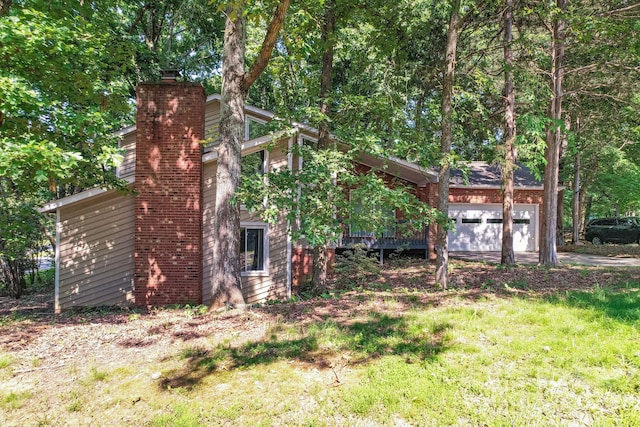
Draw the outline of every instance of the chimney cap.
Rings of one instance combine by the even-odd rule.
[[[177,81],[177,79],[180,75],[180,73],[178,69],[172,68],[168,68],[161,71],[162,81]]]

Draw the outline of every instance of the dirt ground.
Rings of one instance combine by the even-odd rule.
[[[53,293],[27,295],[18,300],[0,296],[0,356],[5,352],[12,360],[10,377],[3,375],[0,393],[6,386],[10,390],[33,389],[36,384],[38,390],[59,395],[71,386],[68,373],[76,367],[85,369],[93,365],[105,368],[134,364],[151,355],[156,360],[169,356],[185,345],[196,347],[204,340],[235,345],[265,338],[269,325],[280,322],[303,324],[332,317],[338,321],[363,317],[392,294],[401,309],[419,302],[436,306],[466,299],[473,300],[483,297],[495,298],[524,294],[533,297],[560,291],[593,289],[594,285],[604,287],[640,281],[640,268],[609,268],[566,266],[559,268],[526,267],[504,268],[494,264],[452,261],[451,286],[445,291],[434,285],[434,265],[423,260],[397,260],[386,265],[379,278],[360,288],[336,293],[332,298],[319,298],[292,303],[276,304],[218,313],[207,313],[201,308],[190,308],[147,310],[103,307],[53,315]],[[361,296],[365,291],[368,295],[365,304]]]
[[[248,309],[198,315],[198,308],[149,310],[103,307],[53,314],[53,293],[26,295],[17,300],[7,297],[0,297],[0,351],[9,352],[28,365],[13,368],[15,374],[50,370],[73,362],[83,364],[92,359],[114,359],[139,358],[140,349],[153,353],[181,342],[197,340],[202,337],[220,336],[220,341],[232,341],[258,339],[264,334],[265,324],[277,318],[290,322],[304,323],[328,316],[353,316],[354,312],[371,309],[363,306],[357,295],[364,289],[384,299],[390,293],[400,295],[418,295],[422,303],[442,304],[451,299],[522,294],[537,296],[560,291],[593,289],[594,284],[604,287],[622,283],[640,281],[640,268],[605,268],[582,266],[564,266],[557,268],[528,267],[504,268],[499,265],[475,262],[453,261],[449,290],[440,290],[434,283],[434,265],[421,260],[400,260],[386,264],[380,277],[359,290],[342,291],[330,298],[320,298],[292,303],[252,307]]]

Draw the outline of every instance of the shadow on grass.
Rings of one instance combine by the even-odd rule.
[[[640,319],[640,290],[635,289],[626,292],[621,290],[596,289],[590,292],[582,291],[578,291],[568,292],[563,296],[554,295],[547,298],[551,303],[562,305],[568,307],[590,310],[597,316],[603,315],[611,319],[622,322],[632,324],[636,324]]]
[[[406,316],[397,317],[373,313],[368,321],[340,324],[330,321],[318,322],[308,325],[302,336],[291,339],[280,339],[274,335],[269,339],[245,344],[239,347],[226,347],[220,346],[213,350],[194,348],[186,349],[180,356],[186,359],[185,367],[160,381],[159,385],[162,390],[181,388],[191,389],[196,386],[205,378],[218,372],[269,364],[282,360],[293,360],[320,369],[331,369],[337,364],[365,364],[384,356],[394,355],[404,357],[408,363],[421,362],[431,362],[450,347],[447,332],[453,326],[446,323],[431,325],[422,325],[410,324]]]

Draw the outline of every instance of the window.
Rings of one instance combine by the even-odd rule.
[[[502,224],[502,219],[500,218],[488,218],[487,221],[488,224]]]
[[[256,175],[264,175],[265,171],[265,152],[266,151],[262,150],[257,152],[246,155],[242,157],[241,168],[241,182],[242,178],[251,176]]]
[[[302,145],[308,147],[314,148],[317,146],[317,142],[305,137],[302,137]]]
[[[530,224],[530,219],[515,219],[513,220],[514,224],[526,224],[524,225]]]
[[[298,169],[302,170],[304,161],[304,157],[309,149],[314,150],[317,148],[317,141],[312,140],[303,136],[301,136],[298,141],[298,143],[300,150],[298,154]]]
[[[267,253],[267,229],[266,225],[245,225],[241,226],[240,247],[240,253],[241,273],[245,274],[249,274],[253,272],[267,273],[266,263]]]
[[[482,222],[481,218],[462,218],[461,223],[464,224],[479,224]]]
[[[381,211],[384,218],[385,228],[380,237],[395,237],[396,233],[395,225],[396,213],[395,209]],[[349,235],[352,237],[376,237],[376,233],[373,231],[360,229],[350,224],[349,229]],[[364,215],[362,204],[359,200],[354,200],[355,205],[354,208],[355,215]]]
[[[250,140],[269,134],[267,123],[265,122],[250,118],[247,117],[245,120],[245,140]]]

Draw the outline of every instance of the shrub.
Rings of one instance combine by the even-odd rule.
[[[364,285],[378,277],[381,271],[379,262],[377,257],[370,255],[369,251],[362,245],[355,245],[354,247],[336,256],[335,270],[336,274],[336,287],[340,287],[344,288],[352,286],[359,286]]]

